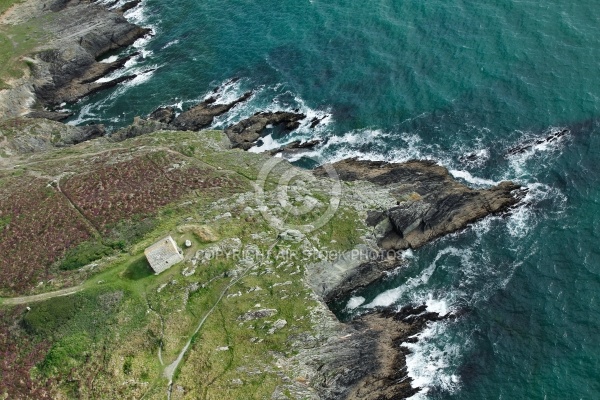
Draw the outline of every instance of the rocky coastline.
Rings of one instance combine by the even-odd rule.
[[[99,61],[106,53],[126,48],[142,37],[152,34],[151,30],[130,23],[122,14],[130,8],[112,9],[95,1],[87,0],[53,0],[48,2],[40,2],[30,1],[23,5],[14,6],[3,19],[6,22],[19,21],[27,17],[22,15],[51,15],[51,18],[42,19],[40,29],[47,33],[46,39],[26,59],[30,69],[23,78],[13,82],[10,88],[0,91],[0,113],[6,116],[16,116],[25,115],[31,112],[51,112],[63,103],[71,103],[96,92],[113,87],[125,81],[135,78],[135,74],[104,81],[98,81],[123,66],[126,62],[140,54],[134,53],[108,63]]]
[[[307,267],[306,281],[323,305],[320,321],[321,338],[290,337],[290,345],[299,351],[292,360],[307,378],[307,382],[292,382],[285,389],[290,392],[321,399],[378,400],[406,399],[421,390],[412,386],[406,367],[406,349],[401,344],[410,341],[431,321],[458,318],[455,314],[444,315],[428,312],[423,304],[408,305],[398,311],[394,309],[376,310],[347,323],[340,323],[326,307],[348,298],[356,291],[382,279],[404,262],[401,258],[389,256],[390,252],[419,248],[443,236],[463,229],[486,216],[506,212],[519,203],[525,195],[524,189],[512,182],[503,182],[489,189],[473,189],[454,179],[447,169],[431,161],[414,160],[397,164],[347,159],[332,165],[343,182],[364,182],[385,192],[392,202],[388,207],[369,210],[366,223],[374,230],[369,249],[380,256],[366,262],[342,259]],[[103,126],[75,127],[61,124],[70,115],[54,110],[59,104],[72,102],[135,77],[129,76],[101,82],[97,82],[139,54],[133,53],[108,64],[97,61],[109,52],[124,48],[152,32],[128,22],[122,14],[140,3],[134,0],[117,9],[109,9],[92,1],[56,0],[43,6],[57,17],[46,27],[57,37],[30,57],[32,67],[31,76],[15,87],[0,92],[0,109],[5,117],[14,117],[4,124],[21,129],[19,136],[7,137],[2,147],[10,155],[24,155],[104,137],[113,143],[160,131],[199,131],[210,127],[215,117],[224,114],[253,95],[251,91],[228,103],[220,103],[218,97],[210,97],[178,115],[171,107],[160,108],[144,118],[136,118],[132,125],[108,135]],[[307,116],[299,112],[258,112],[224,130],[232,148],[247,150],[259,143],[268,126],[277,126],[287,132],[295,130]],[[308,148],[318,146],[319,142],[294,142],[282,148],[272,151],[272,155],[296,154]],[[323,165],[312,172],[318,179],[327,179],[327,168]],[[36,102],[18,102],[21,92],[30,92]],[[313,129],[320,121],[307,121]],[[30,120],[26,123],[20,122],[23,115]],[[29,126],[24,131],[19,124]]]

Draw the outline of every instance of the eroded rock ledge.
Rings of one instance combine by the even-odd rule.
[[[458,318],[460,314],[448,314],[443,316],[436,313],[428,312],[425,305],[403,307],[400,311],[391,308],[378,310],[361,316],[348,323],[319,327],[326,339],[302,336],[294,339],[291,345],[299,350],[299,354],[291,360],[305,376],[312,390],[310,395],[302,390],[302,385],[295,383],[285,388],[299,398],[330,400],[396,400],[405,399],[419,392],[422,388],[412,387],[412,380],[407,376],[406,356],[410,352],[401,344],[418,340],[413,336],[419,333],[430,321],[451,320]],[[285,398],[273,396],[277,399]]]
[[[54,16],[45,28],[51,32],[57,39],[47,45],[47,49],[37,53],[34,58],[34,75],[35,79],[34,88],[38,101],[44,106],[53,106],[66,102],[73,102],[94,92],[114,86],[121,82],[134,78],[135,76],[126,76],[103,82],[96,82],[101,78],[121,67],[136,54],[129,55],[110,63],[101,63],[96,60],[110,51],[127,47],[152,31],[128,22],[120,12],[109,10],[103,6],[84,2],[67,2],[54,6]]]
[[[93,1],[56,0],[45,3],[27,4],[17,17],[12,17],[17,21],[38,18],[39,28],[46,33],[46,42],[35,48],[32,54],[27,58],[31,71],[27,77],[15,82],[12,88],[5,91],[0,98],[0,109],[8,116],[24,115],[34,106],[52,108],[64,103],[74,102],[97,91],[109,88],[128,80],[133,79],[135,75],[124,76],[113,79],[99,80],[107,75],[124,66],[126,62],[139,54],[131,54],[109,63],[98,62],[100,58],[109,52],[128,47],[138,39],[150,34],[152,30],[130,23],[125,19],[121,10],[113,10]],[[26,101],[22,100],[26,91],[33,99]],[[39,18],[47,14],[49,18]]]
[[[260,112],[247,119],[243,120],[236,124],[226,129],[225,132],[232,143],[234,147],[247,150],[256,144],[257,140],[261,138],[263,131],[270,125],[282,125],[286,131],[291,131],[299,127],[300,121],[307,117],[306,115],[299,113],[279,111],[277,112]]]
[[[217,99],[212,97],[200,103],[176,117],[171,124],[172,127],[179,130],[186,130],[197,131],[206,128],[212,124],[214,118],[227,112],[238,104],[247,100],[252,94],[252,92],[247,92],[239,98],[229,103],[223,104],[216,103]]]
[[[422,160],[413,160],[403,163],[390,163],[347,159],[332,165],[342,180],[351,181],[364,180],[385,187],[396,200],[397,205],[389,208],[370,212],[368,224],[380,226],[381,234],[378,244],[381,255],[367,262],[356,264],[337,277],[337,281],[316,289],[328,304],[339,302],[353,292],[385,277],[391,271],[402,265],[403,261],[398,255],[397,251],[418,248],[442,236],[458,231],[487,216],[508,211],[523,199],[527,191],[519,185],[509,181],[500,183],[490,189],[473,189],[454,179],[446,169],[432,161]],[[318,176],[327,176],[324,166],[313,171]]]
[[[213,123],[215,118],[228,112],[233,108],[246,101],[252,96],[253,92],[249,91],[238,98],[228,103],[219,103],[216,96],[210,97],[195,105],[177,116],[174,107],[160,107],[148,115],[146,119],[136,117],[133,124],[112,134],[112,140],[119,141],[160,130],[199,131],[210,127]],[[307,115],[297,112],[278,111],[274,112],[259,112],[228,127],[224,131],[231,143],[232,147],[247,150],[254,146],[265,135],[265,131],[268,127],[281,126],[285,132],[290,132],[298,128]],[[297,141],[289,144],[273,152],[273,155],[280,152],[293,153],[316,146],[320,141],[312,141],[304,143]]]
[[[347,181],[364,180],[387,187],[397,200],[397,206],[386,210],[381,210],[381,217],[389,220],[393,229],[379,243],[384,249],[403,250],[411,248],[415,249],[439,237],[464,228],[468,225],[489,215],[500,213],[517,204],[523,197],[525,192],[521,186],[508,180],[488,189],[473,189],[454,179],[446,169],[432,161],[422,160],[414,160],[399,164],[348,159],[333,164],[340,178]],[[314,171],[317,176],[326,176],[326,171],[321,167]]]
[[[525,190],[513,182],[502,182],[488,189],[472,189],[454,179],[446,169],[432,161],[414,160],[403,163],[388,163],[348,159],[332,164],[340,178],[347,181],[368,181],[385,188],[396,200],[396,206],[370,212],[367,220],[381,235],[378,244],[380,248],[371,250],[373,258],[366,263],[351,259],[337,261],[328,268],[318,267],[309,272],[308,282],[329,306],[343,302],[358,290],[385,278],[389,272],[402,266],[404,262],[396,251],[392,257],[388,250],[402,250],[420,247],[437,238],[464,228],[476,221],[489,215],[505,212],[516,205],[525,196]],[[408,349],[401,344],[416,341],[415,335],[430,321],[457,317],[457,315],[442,316],[429,312],[424,305],[409,305],[400,310],[381,310],[359,317],[347,326],[348,333],[329,343],[316,353],[335,354],[317,368],[323,387],[322,399],[372,400],[405,399],[421,390],[413,386],[406,368],[406,356]],[[316,176],[328,176],[325,167],[314,170]]]

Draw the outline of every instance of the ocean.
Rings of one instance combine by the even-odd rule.
[[[268,136],[257,152],[296,139],[323,139],[325,144],[295,162],[306,166],[350,157],[401,162],[413,158],[432,159],[447,167],[455,177],[475,187],[486,187],[503,180],[513,180],[529,188],[526,203],[509,215],[488,218],[467,229],[405,254],[409,264],[384,283],[367,288],[340,306],[340,317],[350,318],[375,306],[398,306],[423,302],[437,312],[467,311],[460,319],[430,324],[416,344],[409,344],[408,372],[422,390],[414,399],[600,399],[600,185],[600,78],[600,8],[594,0],[557,1],[371,0],[361,2],[346,0],[171,0],[144,0],[142,6],[125,14],[133,21],[154,28],[155,36],[135,43],[140,57],[115,74],[138,73],[138,78],[109,91],[98,93],[70,107],[76,114],[71,123],[103,123],[113,130],[130,123],[136,115],[145,115],[160,106],[171,105],[184,109],[210,95],[213,88],[221,86],[222,99],[232,99],[249,89],[256,90],[250,101],[214,122],[219,129],[261,110],[299,109],[310,116],[327,117],[314,131],[305,125],[287,137]],[[566,127],[571,133],[549,143],[534,142]],[[523,153],[509,154],[511,148],[534,141]]]

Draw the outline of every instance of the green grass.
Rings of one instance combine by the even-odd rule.
[[[163,348],[163,358],[167,364],[174,360],[198,322],[217,300],[232,277],[223,274],[235,267],[237,261],[221,258],[199,268],[195,275],[185,278],[180,273],[184,265],[177,265],[158,276],[154,276],[142,254],[124,254],[113,262],[113,267],[89,280],[86,292],[65,298],[59,298],[35,305],[24,318],[24,325],[31,334],[52,338],[52,346],[37,370],[41,377],[65,377],[71,370],[84,371],[89,361],[105,356],[112,375],[100,373],[95,386],[107,391],[113,390],[116,370],[121,381],[131,379],[148,383],[148,398],[162,398],[166,387],[156,357],[159,346]],[[243,296],[224,299],[193,340],[192,350],[188,353],[176,375],[176,383],[184,386],[189,395],[195,398],[268,398],[275,388],[282,383],[281,376],[268,372],[274,360],[272,354],[293,355],[289,347],[289,335],[313,331],[308,313],[313,301],[307,299],[309,291],[298,275],[291,275],[297,268],[293,266],[278,269],[275,274],[265,274],[262,267],[256,275],[248,275],[230,290],[229,294],[241,292]],[[254,243],[265,253],[276,240],[276,234],[263,219],[248,225],[231,218],[212,225],[220,237],[240,237],[245,244]],[[343,235],[341,231],[355,227],[352,213],[344,211],[317,234],[322,242]],[[275,317],[240,323],[236,319],[258,303],[263,307],[279,310]],[[106,313],[94,310],[90,305],[102,304],[101,296],[121,290],[124,297]],[[165,234],[164,228],[188,213],[182,212],[159,221],[155,231],[149,233],[146,240],[150,242]],[[75,397],[84,397],[85,393],[76,383],[59,380],[60,391]],[[211,282],[206,286],[190,294],[184,303],[186,289],[193,282]],[[289,324],[271,335],[268,331],[275,319],[285,319]],[[257,241],[251,238],[251,234],[270,231],[269,239]],[[148,313],[148,304],[164,320],[164,333],[154,313]],[[210,210],[199,207],[197,212],[210,218]],[[243,379],[243,386],[230,385],[233,379]],[[297,249],[298,244],[280,243],[282,247]],[[278,260],[265,260],[274,269]],[[230,347],[228,351],[215,351],[224,346]],[[261,291],[249,292],[254,287],[262,287]],[[291,285],[274,285],[291,280]],[[252,338],[258,338],[261,343],[251,343]],[[196,244],[205,248],[212,244]],[[166,284],[161,291],[156,290]]]
[[[31,67],[21,58],[33,52],[35,48],[43,42],[44,34],[40,25],[42,21],[33,19],[25,23],[18,25],[0,25],[0,89],[9,87],[7,83],[9,80],[22,77],[25,71]],[[0,14],[7,10],[9,7],[18,2],[13,0],[3,0],[0,4]]]
[[[6,11],[14,4],[22,2],[22,0],[0,0],[0,15],[1,15]]]
[[[80,301],[81,295],[75,295],[62,298],[55,298],[41,303],[35,307],[23,317],[23,325],[27,332],[38,336],[53,337],[59,328],[66,325],[70,320],[80,309]]]
[[[61,338],[53,345],[43,361],[39,366],[40,372],[45,376],[49,377],[58,374],[68,373],[70,369],[78,367],[86,356],[89,355],[88,349],[93,345],[90,336],[85,332],[78,332]]]
[[[140,241],[146,235],[156,229],[158,222],[157,218],[134,216],[132,220],[122,221],[107,228],[108,234],[105,242],[111,247],[120,249],[124,249]]]
[[[290,348],[290,336],[305,333],[314,334],[309,310],[317,304],[303,280],[305,261],[295,260],[288,266],[275,257],[283,249],[300,252],[302,244],[278,241],[278,234],[258,212],[251,218],[243,214],[245,206],[256,206],[252,201],[236,203],[236,194],[254,192],[248,180],[257,177],[265,157],[237,151],[216,151],[210,143],[222,139],[222,133],[210,132],[203,134],[181,132],[176,134],[166,133],[136,138],[124,144],[132,146],[178,146],[188,157],[235,172],[230,174],[244,183],[234,188],[208,189],[164,207],[151,218],[115,224],[105,242],[88,242],[70,251],[64,262],[74,269],[115,248],[112,257],[103,257],[97,272],[84,283],[84,290],[76,294],[32,304],[30,311],[23,314],[17,326],[26,336],[48,341],[48,348],[43,359],[31,373],[42,381],[52,379],[54,389],[69,398],[134,398],[161,399],[165,397],[166,384],[158,357],[159,348],[166,366],[173,361],[190,338],[193,344],[175,376],[175,385],[183,385],[189,398],[237,399],[270,398],[275,388],[284,382],[274,363],[275,357],[294,356],[295,350]],[[193,235],[189,232],[179,233],[176,227],[187,224],[208,225],[221,240],[239,238],[245,246],[254,245],[264,254],[273,249],[271,256],[263,259],[228,291],[198,333],[191,337],[199,322],[216,303],[224,290],[244,267],[238,258],[218,257],[205,264],[199,263],[194,274],[185,277],[181,271],[192,266],[189,258],[198,250],[211,248],[219,243],[202,243],[194,238],[192,248],[183,250],[188,260],[154,276],[142,251],[158,239],[169,234],[180,244]],[[308,240],[322,249],[345,251],[359,243],[364,223],[354,209],[342,205],[326,225],[308,235]],[[257,305],[278,310],[274,317],[241,322],[237,318]],[[315,215],[289,216],[288,223],[308,224]],[[273,189],[284,167],[275,171],[267,185],[267,189]],[[286,319],[287,325],[278,331],[269,332],[277,319]],[[327,193],[311,193],[325,206],[330,201]],[[214,219],[226,212],[231,212],[232,218]],[[74,147],[69,154],[84,153],[81,147]],[[233,379],[242,379],[242,386],[232,384]],[[93,379],[95,392],[91,394],[89,382]],[[226,352],[215,349],[228,346]],[[125,386],[114,382],[129,382]]]
[[[125,279],[136,281],[150,276],[154,274],[154,272],[147,261],[145,256],[141,256],[131,262],[124,271],[122,275]]]
[[[90,242],[85,242],[68,251],[64,259],[60,263],[59,268],[62,270],[74,270],[89,264],[106,256],[111,254],[115,250],[99,241],[88,241]]]
[[[8,225],[9,225],[12,219],[13,218],[9,215],[1,217],[0,218],[0,231],[6,227]]]

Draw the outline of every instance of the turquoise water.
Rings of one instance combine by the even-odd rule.
[[[308,155],[322,163],[350,156],[395,161],[418,157],[435,159],[474,186],[484,186],[509,178],[529,187],[528,203],[509,216],[486,219],[464,232],[447,237],[408,255],[410,264],[386,282],[356,294],[365,300],[358,308],[344,311],[347,317],[375,305],[398,305],[426,301],[430,308],[446,312],[459,309],[469,310],[459,321],[435,323],[422,334],[409,359],[409,373],[424,390],[415,398],[453,399],[600,399],[600,324],[599,318],[600,270],[600,175],[597,171],[600,160],[600,80],[598,76],[600,7],[593,1],[421,1],[375,0],[359,2],[350,0],[170,1],[147,0],[142,10],[135,10],[127,16],[155,28],[155,37],[137,45],[145,57],[128,66],[126,71],[142,73],[136,80],[111,91],[96,95],[70,107],[79,113],[73,123],[102,122],[115,129],[163,104],[186,108],[234,76],[242,79],[224,88],[223,96],[230,99],[248,89],[256,89],[255,97],[215,123],[219,128],[261,109],[300,109],[310,115],[331,115],[316,131],[303,127],[289,138],[326,138],[328,143]],[[536,146],[523,154],[507,157],[506,150],[527,140],[544,137],[552,128],[569,127],[573,132],[556,143]],[[476,153],[476,161],[461,163],[459,156]]]

